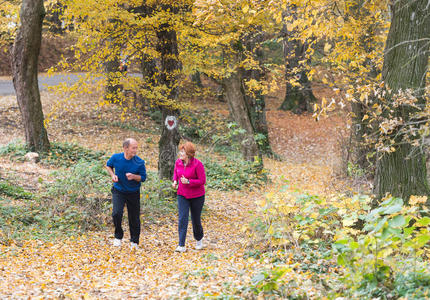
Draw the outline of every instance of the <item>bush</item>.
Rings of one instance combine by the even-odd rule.
[[[342,295],[358,298],[372,298],[379,297],[387,299],[397,299],[403,297],[419,299],[425,294],[430,292],[429,250],[430,232],[430,217],[428,217],[428,209],[424,207],[428,197],[416,197],[412,196],[409,202],[411,206],[405,205],[402,199],[388,196],[377,208],[369,210],[358,217],[364,221],[364,228],[358,232],[346,226],[337,233],[337,238],[333,245],[334,253],[337,257],[338,263],[346,269],[341,279],[346,288]]]
[[[51,183],[47,183],[45,187],[47,191],[45,195],[46,199],[44,205],[51,208],[57,217],[62,217],[69,220],[71,224],[75,224],[79,229],[85,230],[99,228],[104,225],[104,221],[109,214],[108,209],[110,201],[109,192],[111,185],[110,181],[103,164],[99,162],[90,162],[82,159],[68,169],[62,169],[52,172],[51,175],[55,180]]]
[[[253,185],[257,186],[266,183],[267,178],[265,170],[261,170],[260,165],[256,162],[248,162],[238,157],[230,156],[226,161],[220,162],[216,162],[212,159],[206,158],[201,161],[204,163],[207,179],[207,188],[219,190],[240,190],[246,187]]]
[[[11,184],[11,183],[3,179],[0,179],[0,195],[4,195],[15,199],[31,199],[33,198],[33,194],[29,192],[27,192],[21,187],[15,184]]]
[[[19,141],[14,141],[16,142],[11,142],[4,146],[0,147],[0,155],[2,156],[6,156],[10,157],[11,160],[18,161],[24,161],[24,158],[25,154],[29,152],[29,151],[25,145],[25,144]]]
[[[98,161],[104,158],[105,154],[104,152],[91,150],[72,143],[62,143],[52,142],[49,152],[40,154],[40,163],[47,165],[51,165],[59,167],[67,167],[71,166],[79,161]],[[12,160],[17,161],[24,161],[25,154],[29,152],[24,143],[18,142],[12,142],[0,148],[0,155],[7,156]]]
[[[170,180],[159,180],[157,172],[147,171],[147,177],[146,181],[142,184],[141,201],[141,205],[144,211],[149,213],[152,212],[168,212],[173,211],[176,206],[176,192],[172,189]]]

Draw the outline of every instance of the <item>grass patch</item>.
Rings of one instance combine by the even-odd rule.
[[[211,189],[222,190],[240,190],[252,186],[259,186],[265,183],[267,179],[266,171],[259,168],[255,163],[251,162],[245,161],[237,156],[229,156],[225,161],[219,162],[206,158],[202,160],[205,167],[207,178],[207,187]]]
[[[101,151],[96,151],[82,147],[73,143],[65,143],[51,142],[51,149],[46,153],[42,153],[40,156],[40,163],[51,166],[60,167],[67,167],[71,166],[79,161],[99,161],[106,158],[105,156],[105,152]],[[29,151],[23,142],[17,141],[19,142],[12,142],[0,148],[0,155],[8,157],[13,161],[25,161],[24,155],[29,152]]]
[[[26,191],[21,187],[15,184],[10,183],[10,182],[3,179],[0,179],[0,196],[4,195],[5,196],[13,198],[18,200],[21,199],[31,199],[34,197],[32,193]]]

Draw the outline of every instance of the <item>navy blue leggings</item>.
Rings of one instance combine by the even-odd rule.
[[[179,219],[178,227],[179,237],[179,246],[185,246],[185,243],[187,231],[189,216],[189,212],[191,209],[191,217],[192,221],[193,231],[194,238],[198,241],[202,239],[204,235],[203,232],[203,228],[201,222],[201,214],[205,199],[205,195],[195,198],[187,199],[183,196],[179,195],[177,196]]]

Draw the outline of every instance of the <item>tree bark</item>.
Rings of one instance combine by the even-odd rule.
[[[119,82],[121,78],[120,66],[121,46],[118,41],[116,36],[113,35],[107,39],[110,46],[110,52],[104,64],[106,76],[106,82],[104,99],[110,102],[115,103],[120,101],[121,97],[121,93],[123,90],[123,86]],[[109,22],[114,24],[120,22],[116,19],[110,19]]]
[[[158,40],[156,49],[160,54],[160,60],[161,62],[159,83],[167,88],[166,94],[167,100],[177,101],[179,94],[179,90],[177,85],[178,77],[178,72],[181,68],[179,57],[177,38],[177,34],[168,22],[160,24],[157,30],[157,34]],[[178,109],[173,109],[167,105],[160,105],[163,123],[161,137],[159,141],[159,151],[158,174],[160,179],[166,179],[171,180],[173,176],[174,165],[177,157],[177,151],[180,139],[179,128],[179,117],[180,113]],[[172,129],[167,123],[169,119],[176,121],[176,125]],[[164,9],[174,13],[177,9],[167,5]]]
[[[141,86],[140,89],[145,90],[150,90],[154,88],[158,84],[156,79],[159,72],[157,67],[157,63],[156,59],[151,56],[147,54],[143,54],[141,64],[141,70],[144,86]],[[139,95],[143,111],[146,108],[151,111],[159,109],[155,107],[152,99],[148,99]]]
[[[109,57],[105,63],[106,81],[105,94],[104,98],[108,101],[113,103],[118,102],[120,98],[120,94],[123,89],[121,85],[118,83],[120,79],[120,58],[118,53],[117,55]],[[112,51],[116,52],[115,50]]]
[[[40,51],[42,35],[42,24],[45,14],[45,10],[43,4],[43,0],[23,0],[20,13],[20,25],[14,43],[12,51],[12,62],[13,82],[16,93],[17,101],[21,112],[25,130],[26,141],[27,145],[31,151],[42,152],[49,150],[50,146],[46,129],[44,125],[44,118],[38,84],[38,58]]]
[[[428,0],[397,0],[392,7],[392,20],[386,44],[382,77],[386,85],[394,94],[401,90],[412,89],[420,101],[419,105],[425,105],[425,100],[422,96],[426,82],[426,78],[429,55],[430,19]],[[430,192],[426,176],[426,158],[421,148],[406,143],[395,147],[395,152],[383,154],[377,162],[377,168],[375,180],[375,193],[381,198],[387,193],[400,197],[407,201],[411,195],[429,195]],[[410,107],[401,106],[395,108],[396,115],[406,122],[410,120],[414,112]]]
[[[298,40],[288,40],[288,37],[285,37],[283,43],[286,71],[286,92],[284,100],[280,107],[281,110],[290,110],[296,114],[300,114],[304,112],[312,112],[313,110],[312,104],[317,101],[312,91],[311,83],[307,76],[307,70],[300,66],[299,61],[305,59],[305,54],[307,46]],[[298,86],[294,86],[289,82],[291,78],[295,78],[300,85]]]
[[[265,97],[261,90],[253,92],[247,91],[245,93],[245,98],[251,121],[256,134],[260,134],[262,138],[258,140],[257,145],[261,153],[268,155],[272,155],[273,153],[270,145],[265,103]],[[266,70],[264,66],[264,54],[260,44],[264,41],[264,33],[257,33],[245,38],[244,41],[246,48],[256,61],[258,61],[258,66],[259,67],[245,70],[244,75],[244,79],[247,80],[253,79],[259,82],[263,81],[266,76]]]
[[[62,26],[62,22],[61,18],[63,14],[65,9],[64,4],[59,1],[58,1],[54,3],[49,6],[47,15],[45,19],[50,22],[49,23],[49,31],[58,34],[63,34],[65,30]]]
[[[222,83],[225,93],[225,97],[227,101],[231,115],[240,128],[244,129],[245,133],[241,134],[239,138],[240,139],[241,149],[244,159],[248,161],[253,161],[257,158],[261,158],[258,147],[254,138],[254,131],[242,89],[242,76],[241,71],[236,71],[229,76],[223,79]]]

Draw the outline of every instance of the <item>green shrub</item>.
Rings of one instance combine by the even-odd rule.
[[[147,177],[146,181],[142,183],[141,201],[141,205],[144,211],[148,213],[155,212],[168,212],[173,211],[176,206],[176,192],[172,189],[170,180],[159,180],[157,172],[147,171]]]
[[[0,195],[4,195],[15,199],[31,199],[33,198],[33,194],[29,192],[27,192],[21,187],[15,184],[11,184],[11,183],[3,179],[0,179]]]
[[[57,215],[69,220],[82,230],[93,229],[99,228],[104,225],[104,221],[109,214],[108,209],[110,201],[110,196],[108,196],[111,186],[110,179],[104,167],[104,163],[81,160],[76,163],[67,169],[62,169],[52,172],[51,176],[55,181],[46,184],[45,205],[53,209]]]
[[[261,185],[266,182],[267,178],[265,171],[260,169],[258,163],[245,161],[238,157],[231,156],[225,161],[221,162],[217,162],[209,158],[202,159],[203,165],[204,163],[207,179],[207,188],[219,190],[239,190],[252,185]]]
[[[49,152],[40,154],[40,161],[42,164],[51,165],[59,167],[68,167],[79,161],[98,161],[104,158],[105,154],[104,152],[91,150],[72,143],[62,143],[52,142]],[[10,157],[11,160],[16,161],[23,161],[25,154],[29,151],[23,143],[19,142],[12,142],[0,148],[0,155]]]
[[[2,156],[6,156],[10,157],[11,160],[18,161],[24,161],[24,157],[27,152],[29,152],[28,148],[27,148],[23,142],[19,141],[13,141],[4,146],[0,147],[0,155]]]
[[[51,143],[51,147],[50,151],[46,154],[41,154],[41,163],[61,167],[67,167],[71,166],[80,161],[95,162],[102,160],[106,154],[102,151],[96,151],[82,147],[76,144],[70,143],[55,143]]]
[[[367,299],[378,297],[386,299],[396,299],[407,296],[409,300],[413,298],[420,299],[426,292],[430,292],[430,275],[428,258],[430,235],[430,220],[427,209],[424,205],[427,199],[426,197],[416,197],[412,196],[409,202],[412,206],[406,206],[401,198],[389,197],[376,208],[358,216],[364,221],[364,228],[359,232],[352,230],[347,226],[337,233],[337,239],[333,245],[334,253],[337,257],[338,263],[346,269],[341,279],[346,288],[342,295]]]

